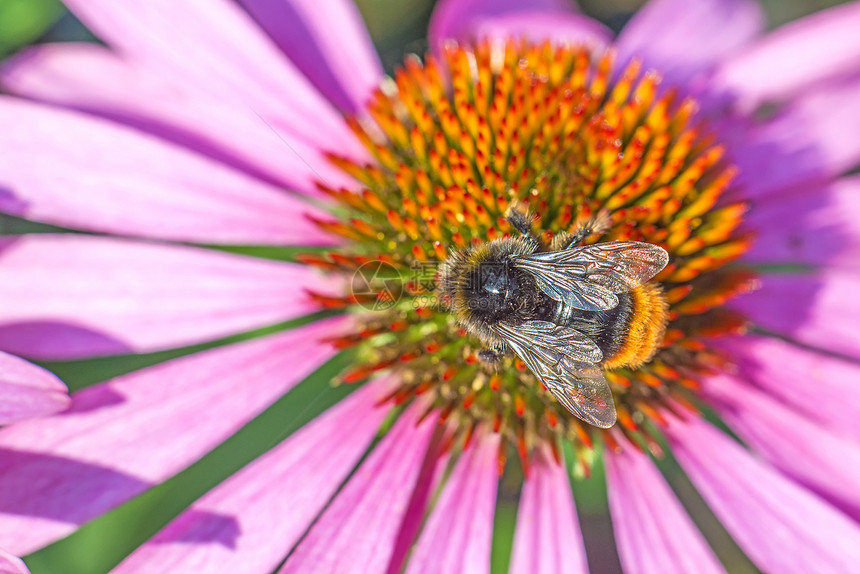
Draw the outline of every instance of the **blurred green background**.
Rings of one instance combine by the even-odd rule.
[[[328,383],[349,358],[340,355],[214,451],[177,476],[80,529],[76,534],[26,558],[33,574],[93,574],[107,572],[132,549],[147,539],[191,502],[349,392],[348,388],[332,388]],[[97,41],[57,0],[0,0],[0,60],[33,43],[61,41]],[[434,5],[434,0],[356,0],[387,71],[391,71],[408,52],[424,53],[427,22]],[[608,515],[602,465],[596,464],[593,478],[575,481],[574,490],[593,573],[620,572]],[[156,354],[47,365],[65,380],[73,390],[111,377],[207,347],[279,330],[304,322],[299,321],[201,346]],[[730,572],[756,572],[709,510],[670,456],[659,464],[671,484]],[[493,551],[493,572],[507,572],[521,477],[516,464],[511,464],[500,486]],[[773,27],[836,4],[845,0],[760,0]],[[583,11],[618,31],[643,2],[639,0],[580,0]],[[9,218],[1,218],[0,233],[45,230],[45,226],[31,226]],[[290,257],[290,252],[278,251],[253,253],[273,257]]]

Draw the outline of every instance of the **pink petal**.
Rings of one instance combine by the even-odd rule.
[[[765,572],[798,573],[817,572],[839,574],[853,571],[860,558],[860,526],[827,503],[762,461],[752,456],[737,443],[703,420],[696,419],[687,423],[673,422],[666,431],[675,456],[710,507],[734,539],[756,565]]]
[[[860,5],[851,3],[823,11],[781,27],[753,45],[724,62],[712,82],[715,88],[724,90],[737,99],[740,106],[748,111],[765,102],[788,98],[828,80],[856,72],[860,67],[860,37],[856,32],[860,25]]]
[[[498,434],[487,434],[476,438],[453,470],[419,538],[406,570],[406,574],[434,574],[440,572],[455,572],[465,574],[488,574],[490,570],[490,558],[495,501],[498,485],[498,454],[500,439]]]
[[[181,470],[223,441],[334,354],[332,349],[318,340],[343,328],[343,319],[332,319],[265,338],[210,350],[151,367],[75,393],[71,409],[52,418],[21,423],[0,432],[0,537],[9,550],[23,555],[65,536],[84,523],[126,501]]]
[[[167,77],[95,44],[67,43],[32,47],[3,62],[0,68],[0,84],[8,92],[85,112],[119,122],[193,150],[276,185],[304,193],[318,194],[315,183],[320,180],[333,187],[354,183],[325,159],[317,144],[310,144],[291,134],[267,124],[251,107],[219,98],[217,93],[201,93],[191,84],[180,79]]]
[[[322,212],[296,197],[186,150],[102,121],[12,98],[0,98],[0,124],[7,126],[0,134],[0,210],[40,221],[93,231],[202,243],[277,244],[331,244],[333,240],[307,219],[305,213],[322,216]]]
[[[0,263],[4,271],[4,280],[0,282],[0,348],[17,354],[48,359],[68,359],[129,352],[146,352],[210,340],[291,319],[318,310],[303,292],[307,287],[322,290],[331,282],[305,266],[252,258],[197,248],[140,243],[128,240],[67,234],[63,235],[28,235],[0,244]]]
[[[841,353],[855,358],[860,357],[860,334],[855,327],[860,321],[860,277],[845,272],[829,271],[803,274],[761,274],[761,289],[732,301],[731,307],[743,313],[757,326],[826,351]]]
[[[605,450],[609,505],[620,558],[625,571],[657,574],[669,572],[719,573],[725,570],[657,468],[648,457],[621,438],[624,449],[620,454]]]
[[[271,572],[277,567],[351,471],[371,442],[390,407],[376,405],[385,392],[388,381],[378,381],[364,386],[298,431],[288,439],[208,493],[112,571],[116,574],[151,572],[154,567],[164,571],[220,574],[224,572]]]
[[[737,374],[771,396],[778,399],[821,425],[828,426],[856,439],[860,439],[860,427],[857,423],[857,414],[860,410],[860,367],[856,363],[804,349],[775,338],[747,335],[740,337],[718,339],[715,343],[737,364]]]
[[[609,41],[611,32],[599,23],[574,12],[575,4],[562,0],[541,0],[530,2],[519,0],[442,0],[437,5],[431,18],[428,34],[432,48],[439,51],[447,39],[466,41],[474,38],[524,36],[534,40],[552,39],[562,42],[591,42],[599,45]]]
[[[383,70],[359,12],[353,2],[348,0],[331,0],[323,4],[309,0],[240,0],[243,4],[291,60],[320,91],[347,113],[354,114],[362,110],[372,90],[379,85],[383,77]]]
[[[729,160],[740,168],[737,185],[744,190],[746,196],[756,199],[787,190],[804,189],[851,170],[860,162],[860,138],[855,137],[860,127],[860,78],[800,97],[780,112],[775,118],[760,126],[738,131],[726,141]]]
[[[562,572],[587,574],[588,568],[584,546],[565,465],[556,463],[548,448],[544,446],[538,456],[529,476],[525,479],[519,505],[510,572],[514,573],[555,574]]]
[[[29,571],[23,561],[19,558],[8,553],[1,549],[0,550],[0,574],[29,574]]]
[[[206,99],[217,97],[225,102],[250,108],[277,129],[322,148],[336,144],[336,151],[363,157],[365,153],[344,123],[341,116],[280,51],[244,11],[230,0],[130,0],[123,2],[108,0],[69,0],[65,3],[87,26],[125,57],[177,85],[192,89]]]
[[[369,572],[385,572],[391,560],[399,528],[405,517],[408,504],[413,493],[434,431],[438,428],[436,417],[430,416],[419,425],[419,417],[427,405],[419,403],[407,410],[363,463],[289,558],[279,574],[314,572],[360,573]],[[438,449],[433,455],[434,459],[438,456]]]
[[[744,226],[757,234],[751,249],[744,256],[744,261],[762,264],[804,264],[818,266],[822,265],[856,269],[860,263],[860,228],[857,224],[860,219],[860,177],[850,177],[831,184],[809,185],[794,193],[773,194],[756,202],[745,218]]]
[[[769,462],[800,483],[806,485],[837,505],[850,511],[854,517],[860,517],[860,494],[857,489],[860,479],[860,441],[820,425],[751,386],[733,377],[721,376],[707,380],[703,387],[709,398],[716,404],[717,410],[734,431]],[[844,408],[855,414],[859,411],[846,404]]]
[[[688,81],[698,72],[706,70],[757,36],[763,27],[764,19],[760,4],[751,0],[650,0],[623,29],[617,40],[619,62],[625,62],[634,57],[642,58],[646,66],[655,69],[673,85]]]
[[[69,403],[66,386],[50,372],[17,357],[0,352],[0,425],[8,425],[25,419],[45,416],[65,409]]]

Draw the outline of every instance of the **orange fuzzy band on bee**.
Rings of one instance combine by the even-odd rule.
[[[636,368],[648,361],[655,355],[663,341],[667,322],[668,308],[662,289],[656,284],[650,283],[635,287],[630,293],[632,305],[632,310],[628,330],[623,344],[614,355],[605,358],[602,366],[609,370],[624,367]]]

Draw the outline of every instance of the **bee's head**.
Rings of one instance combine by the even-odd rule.
[[[491,260],[478,261],[471,269],[466,283],[463,287],[465,303],[474,319],[490,322],[499,321],[512,310],[515,296],[519,289],[517,278],[512,272],[511,266],[507,260]]]

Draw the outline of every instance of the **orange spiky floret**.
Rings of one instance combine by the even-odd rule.
[[[607,371],[623,432],[655,451],[656,443],[642,430],[645,419],[659,423],[668,396],[690,406],[689,393],[697,392],[699,377],[725,365],[725,359],[707,351],[703,338],[742,331],[744,319],[721,308],[728,299],[756,286],[753,274],[723,268],[749,248],[752,237],[737,234],[747,206],[722,200],[736,174],[705,126],[697,121],[695,101],[681,99],[671,87],[659,91],[660,76],[635,61],[619,72],[613,72],[613,53],[593,54],[584,47],[510,41],[446,46],[439,61],[409,57],[387,85],[372,95],[365,120],[347,123],[377,162],[363,165],[330,153],[330,160],[364,187],[357,193],[320,185],[322,192],[339,204],[340,219],[314,221],[322,228],[346,240],[345,246],[327,253],[303,255],[299,260],[327,272],[355,273],[364,262],[385,259],[400,276],[370,281],[368,292],[340,296],[309,294],[321,306],[338,309],[355,306],[365,309],[356,332],[332,342],[341,348],[355,348],[358,364],[341,379],[353,383],[384,369],[398,370],[403,384],[389,399],[401,402],[419,394],[430,397],[442,420],[459,425],[466,442],[480,423],[501,432],[527,465],[530,451],[543,441],[556,451],[560,437],[574,442],[574,452],[585,452],[599,436],[615,449],[611,433],[597,433],[558,405],[520,360],[504,357],[499,367],[486,367],[476,359],[479,347],[447,313],[444,298],[433,291],[435,266],[458,250],[515,233],[503,214],[516,201],[535,213],[540,234],[547,240],[606,210],[610,227],[587,242],[628,239],[659,244],[671,253],[671,264],[654,279],[662,283],[669,325],[653,335],[662,349],[639,368],[623,367]],[[389,308],[378,309],[384,297],[395,297]],[[587,459],[578,463],[587,472]]]

